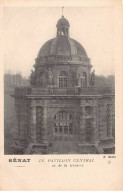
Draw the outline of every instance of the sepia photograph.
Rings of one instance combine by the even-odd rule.
[[[3,13],[4,15],[3,26],[4,48],[4,155],[40,155],[79,154],[115,154],[115,40],[114,11],[114,7],[71,7],[67,6],[49,7],[21,7],[11,6],[9,7],[4,7]]]

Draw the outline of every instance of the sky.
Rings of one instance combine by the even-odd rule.
[[[61,18],[62,12],[61,7],[4,7],[4,21],[3,25],[4,29],[4,67],[5,71],[10,70],[14,73],[21,72],[23,76],[28,77],[30,74],[36,59],[38,52],[45,42],[52,38],[56,37],[56,25],[57,21]],[[115,54],[115,44],[114,11],[114,7],[65,7],[63,15],[69,21],[70,25],[70,37],[80,42],[85,49],[89,58],[91,59],[91,63],[97,75],[109,75],[114,74],[114,70],[115,62],[114,58]]]

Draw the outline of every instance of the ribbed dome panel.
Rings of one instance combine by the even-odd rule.
[[[65,56],[63,55],[68,56],[82,56],[87,57],[86,51],[85,50],[80,43],[75,40],[70,38],[66,36],[57,36],[57,37],[48,41],[43,45],[39,51],[38,56],[38,57],[45,56],[58,55]]]

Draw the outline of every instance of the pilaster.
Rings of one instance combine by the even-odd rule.
[[[107,118],[107,136],[110,138],[112,138],[112,105],[110,104],[108,105]]]
[[[97,121],[96,108],[98,107],[94,106],[93,107],[93,114],[92,127],[92,135],[91,139],[92,143],[94,143],[95,144],[98,140],[98,132]]]
[[[85,131],[85,106],[81,106],[81,110],[80,121],[80,143],[85,143],[86,142]]]
[[[30,134],[31,138],[30,136],[31,140],[31,143],[36,143],[36,106],[32,106],[31,108],[31,112],[30,123]]]
[[[42,107],[42,121],[41,134],[41,143],[48,143],[47,136],[47,110],[46,103],[44,104],[46,105]]]

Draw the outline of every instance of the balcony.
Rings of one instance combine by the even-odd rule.
[[[31,96],[32,95],[41,95],[46,96],[44,95],[55,96],[60,95],[60,96],[64,95],[63,96],[67,95],[66,96],[70,95],[69,96],[86,95],[91,95],[108,94],[114,94],[114,90],[112,88],[108,87],[96,88],[98,87],[87,87],[83,88],[79,87],[69,87],[65,88],[53,87],[49,87],[47,88],[32,88]]]
[[[79,96],[84,95],[106,95],[110,94],[114,95],[114,89],[113,89],[110,87],[104,87],[100,88],[94,87],[87,87],[83,88],[79,87],[69,87],[65,88],[53,87],[41,88],[37,87],[33,88],[25,87],[17,87],[16,89],[15,87],[15,92],[13,96],[17,96],[21,97],[22,95],[22,97],[28,95],[33,96],[37,95],[35,96],[76,96],[81,95]]]

